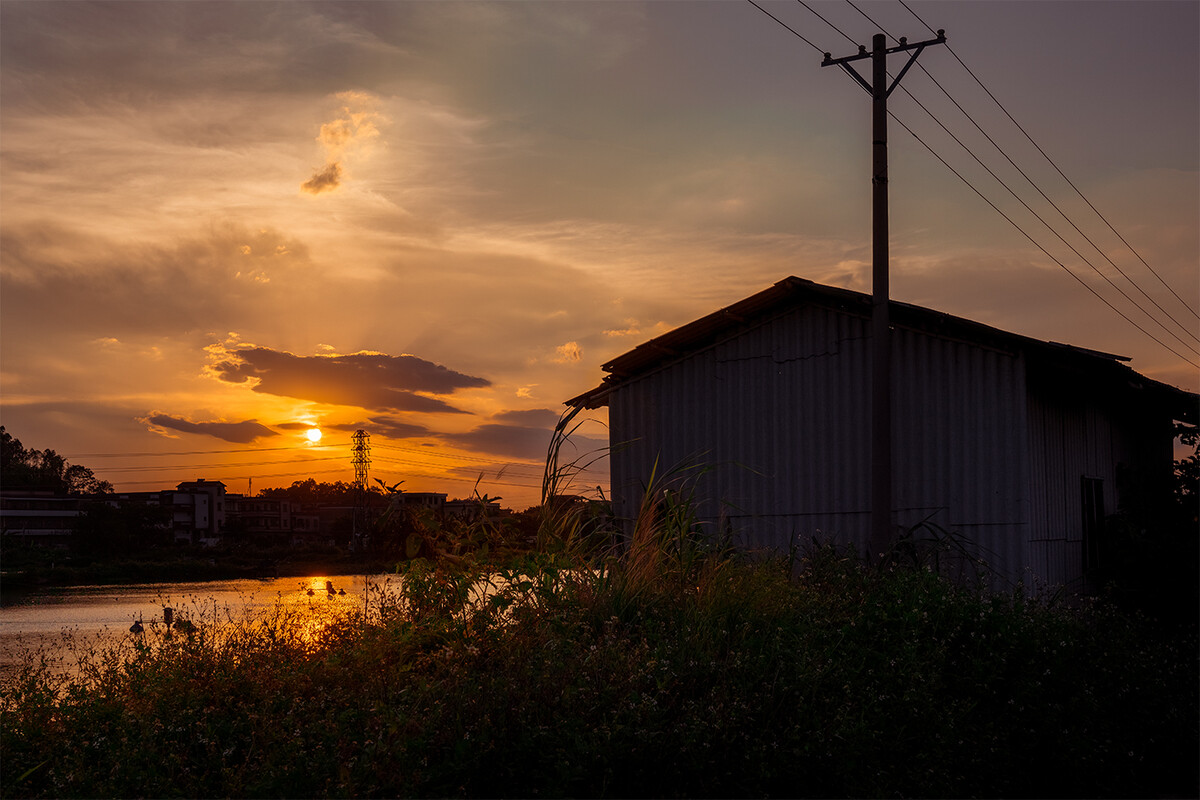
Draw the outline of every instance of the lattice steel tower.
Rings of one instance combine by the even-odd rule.
[[[368,488],[368,474],[370,459],[369,433],[363,430],[357,430],[352,436],[352,450],[355,473],[354,492],[356,500],[353,517],[352,548],[356,550],[366,547]]]
[[[367,488],[370,459],[370,446],[369,442],[370,434],[363,430],[356,430],[352,437],[353,445],[352,449],[355,474],[355,483],[357,490],[365,495]]]

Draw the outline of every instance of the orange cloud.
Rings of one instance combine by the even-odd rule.
[[[553,359],[555,363],[579,362],[582,358],[583,353],[582,349],[578,343],[574,341],[570,341],[556,348],[556,357]]]
[[[341,92],[336,97],[345,103],[341,110],[342,116],[321,125],[316,141],[323,147],[326,157],[326,165],[300,186],[303,191],[314,195],[337,189],[344,179],[344,164],[348,157],[356,156],[364,151],[368,142],[381,134],[375,122],[382,117],[371,108],[375,103],[375,98],[366,92]]]

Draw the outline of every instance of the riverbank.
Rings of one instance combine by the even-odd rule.
[[[1100,604],[1065,608],[1018,596],[989,596],[953,585],[922,569],[869,569],[831,553],[818,553],[801,576],[775,564],[675,551],[641,556],[597,570],[546,556],[515,566],[483,604],[466,600],[485,573],[431,568],[420,559],[407,566],[397,595],[316,627],[303,616],[288,615],[223,636],[176,636],[99,659],[69,686],[32,669],[0,694],[1,794],[6,797],[122,796],[441,796],[791,796],[1197,796],[1197,642],[1155,635],[1142,621]]]
[[[160,548],[140,553],[137,558],[90,558],[43,551],[5,553],[4,569],[0,574],[0,599],[43,588],[89,585],[116,585],[138,583],[195,582],[244,578],[304,577],[315,575],[377,574],[394,570],[396,565],[383,559],[326,548],[242,550],[238,551],[194,548]]]

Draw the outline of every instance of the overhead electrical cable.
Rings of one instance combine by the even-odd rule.
[[[1111,309],[1144,334],[1193,367],[1200,368],[1200,364],[1193,362],[1144,329],[1110,302],[1041,245],[1017,223],[990,200],[966,178],[956,170],[897,116],[889,110],[889,115],[948,169],[953,173],[999,214],[1040,250],[1079,283]]]
[[[214,464],[193,464],[119,467],[107,467],[103,468],[104,473],[117,472],[179,470],[230,469],[258,466],[275,466],[312,463],[321,461],[342,460],[348,460],[348,456],[323,456],[318,458],[308,459],[301,461],[269,461],[238,463]]]
[[[1161,312],[1193,340],[1200,344],[1200,338],[1179,321],[1150,295],[1100,248],[1038,185],[978,123],[929,71],[923,64],[918,62],[917,66],[967,119],[1008,162],[1054,209],[1078,233],[1123,277]],[[1039,220],[1045,225],[1078,256],[1144,314],[1157,324],[1184,347],[1197,355],[1199,351],[1186,342],[1117,286],[1076,250],[1043,219],[1035,213]],[[1032,209],[1019,198],[1014,191],[989,169],[931,112],[904,86],[899,87],[911,98],[981,165],[1033,214]],[[844,1],[880,30],[895,41],[900,41],[851,0]],[[926,23],[918,18],[929,29]]]
[[[1055,162],[1009,112],[1006,108],[982,82],[948,44],[947,49],[963,68],[997,106],[1072,189],[1109,229],[1183,306],[1196,318],[1200,320],[1200,313],[1179,295],[1166,281],[1120,233],[1070,179]],[[902,0],[898,0],[923,26],[932,31],[931,27]]]
[[[1081,236],[1123,277],[1163,314],[1195,341],[1200,342],[1200,338],[1177,319],[1151,296],[1131,277],[1104,252],[1041,188],[976,121],[923,65],[919,63],[917,65],[943,93],[1008,162],[1058,213]],[[937,121],[936,117],[917,100],[906,87],[900,86],[902,90]],[[1169,333],[1182,343],[1182,339],[1168,330]],[[1139,306],[1148,316],[1153,316]],[[1184,342],[1185,347],[1192,348]]]
[[[1114,305],[1106,298],[1094,289],[1081,278],[1072,271],[1061,261],[1050,253],[1011,218],[1001,210],[981,192],[966,178],[961,173],[956,170],[929,145],[889,110],[889,115],[894,119],[921,144],[934,155],[937,159],[960,179],[991,207],[1011,224],[1022,234],[1059,266],[1063,269],[1085,288],[1099,299],[1112,310],[1144,334],[1177,357],[1190,364],[1196,366],[1188,357],[1180,353],[1153,334],[1148,331],[1136,322]],[[1179,338],[1155,318],[1143,309],[1124,292],[1118,287],[1106,276],[1093,265],[1081,256],[1078,252],[1071,248],[1082,259],[1103,278],[1111,284],[1124,296],[1144,313],[1161,326],[1169,333],[1177,339]],[[842,30],[819,14],[806,3],[802,0],[796,0],[802,5],[816,16],[827,25],[832,28],[849,41],[854,42],[854,40]],[[1002,185],[1020,201],[1036,217],[1062,240],[1062,237],[1027,205],[1017,197],[1007,185],[1000,181]],[[801,38],[816,49],[820,50],[806,38],[802,36],[792,28],[782,22],[772,15],[768,14],[770,16],[794,34]],[[874,24],[881,27],[876,23],[849,0],[847,0],[848,3]],[[1001,180],[977,158],[976,159],[997,181]],[[962,146],[970,153],[970,149],[959,140],[951,134],[950,135]],[[1188,346],[1184,343],[1185,348],[1192,349]],[[922,19],[922,24],[928,26]],[[923,108],[928,113],[933,116],[928,110]],[[975,157],[973,153],[970,154]]]
[[[797,0],[798,3],[803,6],[819,19],[834,30],[840,34],[853,45],[860,46],[857,42],[835,25],[829,21],[811,6],[803,0]]]
[[[303,444],[283,447],[263,448],[254,448],[196,451],[175,451],[153,452],[123,453],[98,453],[64,454],[63,458],[104,458],[203,455],[218,454],[240,454],[295,450],[310,450],[335,447],[347,447],[349,443],[341,444],[332,444]]]
[[[824,51],[804,36],[765,9],[754,0],[747,0],[750,4],[754,6],[763,13],[770,17],[783,27],[788,30],[803,41],[818,51],[823,53]]]
[[[500,465],[498,469],[494,468],[484,471],[489,472],[495,471],[498,475],[503,474],[515,477],[542,480],[543,474],[533,474],[516,469],[512,469],[507,465]],[[416,467],[430,469],[444,469],[444,465],[416,462],[403,461],[379,458],[373,460],[408,468]],[[601,478],[605,477],[603,471],[586,469],[579,471]],[[462,474],[452,472],[439,474]],[[438,476],[429,474],[434,477]]]
[[[898,39],[891,34],[887,30],[868,15],[851,0],[846,0],[847,4],[865,18],[880,31],[882,32],[894,40],[898,42]],[[936,31],[933,35],[937,36]]]
[[[935,115],[904,87],[899,87],[958,144],[994,179],[1005,189],[1028,211],[1064,244],[1074,254],[1135,307],[1187,349],[1199,356],[1200,351],[1188,344],[1140,304],[1066,240],[1063,236],[1027,203],[1001,178],[990,168],[957,136],[946,127]]]
[[[317,470],[301,472],[262,474],[255,474],[247,476],[236,476],[212,479],[230,483],[246,479],[286,477],[296,477],[301,476],[310,477],[313,475],[322,475],[345,471],[340,469],[329,469],[325,470]],[[121,485],[134,485],[161,484],[161,480],[140,480],[136,481],[121,481]]]
[[[373,461],[407,467],[414,467],[436,469],[467,469],[469,468],[426,462],[412,461],[374,457]],[[510,468],[509,464],[498,464],[485,471],[499,470],[519,477],[540,478],[541,476]]]

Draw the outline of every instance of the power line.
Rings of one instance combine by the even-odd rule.
[[[188,470],[223,469],[262,466],[276,466],[289,463],[310,463],[320,461],[345,460],[345,456],[325,456],[298,462],[288,462],[270,461],[227,464],[195,464],[144,466],[116,467],[109,467],[103,468],[104,473],[121,472],[180,470]]]
[[[819,19],[847,39],[850,43],[862,47],[858,43],[839,28],[828,20],[803,0],[797,0],[798,3],[807,9]]]
[[[1097,292],[1068,268],[1058,259],[1051,254],[1027,233],[1013,220],[1009,216],[1005,214],[993,203],[989,200],[960,173],[952,168],[936,151],[919,137],[906,125],[893,114],[888,113],[901,124],[911,135],[937,158],[961,180],[965,183],[996,211],[1002,216],[1020,232],[1044,253],[1063,269],[1066,271],[1090,292],[1093,294],[1124,319],[1140,331],[1164,348],[1187,363],[1192,364],[1192,362],[1185,356],[1181,354],[1161,340],[1139,325],[1109,301]],[[1073,247],[1051,226],[1031,208],[1006,184],[990,169],[980,160],[978,158],[959,138],[952,133],[926,108],[909,93],[906,88],[906,91],[922,109],[941,125],[944,130],[978,162],[995,179],[1020,202],[1052,232],[1061,240],[1078,256],[1102,278],[1115,288],[1118,292],[1153,321],[1165,330],[1170,335],[1180,342],[1186,348],[1195,352],[1200,353],[1193,348],[1181,339],[1179,337],[1139,304],[1118,286],[1101,271],[1085,258]],[[1099,252],[1104,255],[1103,251],[1089,238],[1060,210],[1036,185],[1022,170],[1013,163],[1011,159],[1008,159],[1026,179],[1036,189],[1046,198],[1065,219],[1074,226],[1078,232]],[[1155,301],[1131,278],[1114,263],[1110,259],[1110,263],[1113,263],[1114,268],[1120,273],[1140,292],[1148,298],[1148,299],[1174,322],[1178,325],[1190,335],[1192,335],[1190,331],[1188,331],[1186,327],[1181,325],[1176,319],[1167,312]],[[802,0],[797,0],[799,3],[812,13],[819,19],[852,43],[854,43],[854,39],[847,34],[842,29],[835,25]],[[792,28],[784,23],[775,16],[770,14],[764,10],[764,13],[768,13],[769,16],[784,27],[810,45],[817,49],[815,45]],[[850,0],[846,0],[847,3],[874,25],[885,32],[887,31],[868,15],[864,12]],[[980,127],[974,121],[949,94],[945,89],[938,84],[939,88],[951,99],[964,115],[968,117],[977,128]],[[980,130],[999,151],[1007,158],[1008,156],[998,144],[980,128]],[[934,30],[918,16],[917,18],[925,27],[931,31]],[[987,90],[978,79],[972,74],[975,79],[986,92]],[[995,99],[994,95],[988,92],[989,96],[999,105],[999,101]],[[1030,138],[1028,134],[1018,124],[1017,126],[1025,134],[1027,138]],[[1040,153],[1050,161],[1049,157],[1038,147]],[[1096,211],[1093,205],[1084,198],[1085,202]],[[1001,106],[1007,116],[1012,119],[1011,115]],[[753,0],[748,0],[751,2],[757,7],[763,10],[757,3],[753,3]],[[906,5],[905,6],[908,10],[916,16],[914,12]],[[1060,169],[1059,171],[1057,165],[1054,165],[1056,170],[1061,174],[1062,174]],[[955,55],[956,59],[961,63],[963,62]],[[864,50],[860,44],[860,53]],[[1155,273],[1159,280],[1163,279]],[[1014,124],[1017,124],[1014,118],[1013,120]],[[1079,191],[1076,187],[1076,192],[1079,193]],[[925,74],[929,74],[927,69]],[[1108,227],[1112,228],[1111,223]],[[1035,147],[1038,146],[1034,142]],[[1071,188],[1075,188],[1073,184]],[[1099,215],[1099,211],[1095,212]],[[1173,294],[1175,294],[1173,290],[1171,290]],[[1115,228],[1113,233],[1116,233]],[[1190,306],[1188,311],[1191,311]],[[966,68],[965,64],[962,65]],[[1066,179],[1065,175],[1062,176]],[[935,85],[937,82],[935,79]],[[1121,236],[1117,234],[1119,238]],[[1080,195],[1082,197],[1081,192]],[[1124,242],[1123,237],[1122,240]],[[1147,266],[1149,268],[1148,263]],[[1178,298],[1177,293],[1176,296]]]
[[[1190,350],[1198,356],[1200,352],[1184,341],[1153,315],[1143,307],[1123,290],[1084,256],[1073,246],[1052,226],[1027,203],[1002,179],[992,170],[964,143],[952,132],[923,104],[904,87],[899,87],[932,119],[958,144],[995,180],[1003,187],[1027,210],[1078,257],[1111,286],[1135,307],[1163,329],[1167,333],[1181,343],[1186,349]],[[1081,231],[1076,226],[1076,230],[1099,252],[1099,248]],[[1043,192],[1042,195],[1057,211],[1058,208]],[[1117,267],[1118,271],[1129,280],[1125,273]],[[1059,210],[1059,213],[1069,222],[1071,221]],[[1025,174],[1018,166],[1018,170],[1023,175]],[[1134,283],[1131,279],[1129,283]],[[996,149],[1000,149],[998,145]],[[1037,188],[1035,184],[1033,188]],[[1175,321],[1173,317],[1171,321]],[[988,134],[984,133],[985,137]],[[1113,264],[1114,268],[1117,265]],[[992,141],[990,137],[987,138]],[[1164,344],[1160,341],[1159,343]]]
[[[329,470],[320,470],[300,472],[282,473],[276,473],[263,475],[257,474],[246,476],[218,477],[213,480],[222,480],[222,482],[229,482],[251,478],[299,477],[300,476],[324,475],[336,472],[342,472],[344,470],[327,469]],[[122,481],[120,485],[132,485],[161,484],[161,480],[142,480],[138,481]]]
[[[303,444],[291,446],[268,448],[254,448],[227,450],[177,451],[124,453],[88,453],[63,455],[64,458],[110,458],[133,457],[177,456],[190,455],[235,454],[254,453],[293,450],[308,450],[335,447],[344,447],[346,444]]]
[[[1200,314],[1171,287],[1165,280],[1115,228],[1109,221],[1068,177],[1057,164],[1016,120],[1007,109],[983,83],[948,44],[947,49],[963,68],[1014,125],[1097,216],[1180,303],[1196,318],[1200,320]],[[928,24],[902,0],[898,1],[926,28],[932,30]]]
[[[1200,342],[1198,337],[1166,310],[1117,264],[1067,215],[978,123],[929,71],[922,63],[916,64],[967,119],[1008,162],[1054,209],[1078,233],[1127,281],[1169,319],[1195,341]],[[900,87],[915,102],[949,135],[961,146],[995,179],[1074,253],[1140,311],[1157,324],[1185,348],[1200,356],[1199,351],[1186,342],[1127,294],[1073,247],[989,168],[954,134],[905,87]],[[896,41],[894,36],[851,0],[844,0],[847,4],[880,30]],[[925,22],[917,17],[922,24],[929,28]],[[905,6],[912,13],[912,9]]]
[[[765,9],[754,0],[747,0],[750,4],[754,6],[763,13],[770,17],[783,27],[820,53],[824,52],[823,50],[801,34]]]
[[[1189,336],[1200,343],[1200,338],[1193,333],[1152,297],[1132,278],[1123,270],[1062,210],[1020,166],[1016,164],[1008,154],[978,123],[922,64],[918,63],[917,65],[956,107],[975,127],[1025,180],[1040,194],[1042,198],[1048,202],[1068,224],[1088,242],[1092,247],[1098,253],[1123,277],[1161,312],[1169,319]],[[965,145],[947,129],[942,124],[932,112],[931,112],[904,87],[901,87],[914,101],[949,134],[966,149]],[[1186,343],[1159,321],[1155,320],[1159,325],[1184,346],[1200,355],[1200,351],[1197,351]],[[1155,317],[1122,292],[1136,307],[1152,319]],[[1042,222],[1049,227],[1049,223]],[[1093,265],[1092,269],[1097,269]],[[1079,255],[1076,250],[1076,255]]]
[[[860,8],[851,1],[853,0],[846,0],[848,5],[868,20],[873,25],[878,29],[894,40],[899,41],[893,36],[881,25],[880,25]],[[936,37],[936,32],[931,30]]]
[[[417,462],[375,457],[374,460],[402,467],[412,467],[442,469],[464,469],[466,468],[425,462]],[[493,462],[489,471],[495,470],[499,473],[508,474],[520,477],[541,480],[543,475],[539,473],[535,474],[510,468],[515,465],[511,462],[506,464],[497,464]],[[594,475],[603,477],[605,473],[601,470],[591,469],[582,471]],[[522,466],[531,467],[537,465],[529,464],[514,464],[518,467]]]
[[[1061,261],[1048,251],[997,206],[993,203],[968,180],[948,163],[929,145],[901,120],[889,111],[890,116],[921,144],[948,169],[967,185],[973,191],[1049,258],[1107,306],[1140,331],[1191,366],[1200,368],[1200,364],[1196,364],[1167,345],[1136,323],[1073,272]]]

